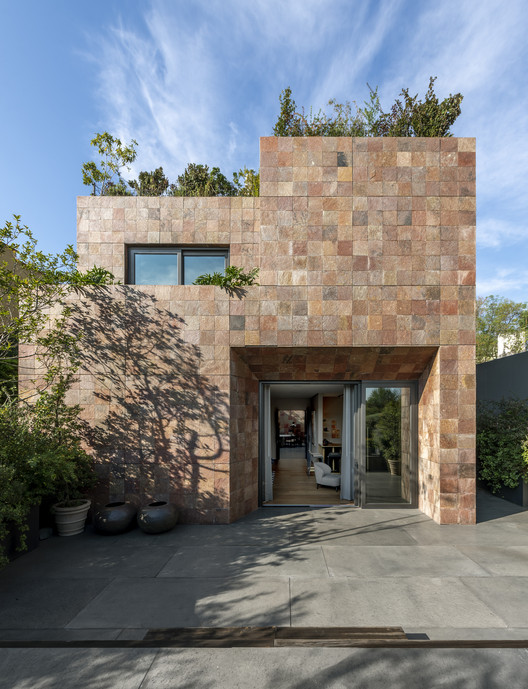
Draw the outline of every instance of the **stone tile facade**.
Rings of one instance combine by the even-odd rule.
[[[169,497],[180,505],[185,521],[228,523],[258,506],[258,380],[419,380],[418,479],[420,509],[440,523],[473,523],[475,519],[475,361],[475,139],[466,138],[261,138],[261,198],[79,197],[78,202],[78,249],[81,269],[97,264],[110,270],[121,283],[89,305],[79,303],[78,327],[89,333],[85,366],[71,398],[82,402],[85,416],[94,429],[93,446],[102,478],[100,498]],[[126,246],[176,245],[229,247],[231,263],[248,269],[260,267],[259,286],[253,286],[241,300],[210,286],[126,286]]]

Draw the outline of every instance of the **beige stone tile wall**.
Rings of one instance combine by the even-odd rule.
[[[175,406],[161,411],[153,401],[141,411],[166,429],[152,444],[152,456],[164,457],[154,476],[132,473],[129,482],[111,458],[108,479],[115,490],[168,495],[178,501],[189,520],[229,521],[255,507],[257,485],[256,410],[257,380],[269,377],[313,379],[420,379],[419,424],[419,478],[420,508],[439,522],[474,522],[474,458],[475,139],[340,139],[261,138],[261,198],[78,198],[78,246],[81,268],[101,264],[124,283],[127,245],[189,245],[230,246],[231,264],[260,269],[259,285],[248,289],[244,299],[232,298],[213,287],[123,287],[125,311],[138,310],[141,299],[151,300],[155,314],[148,327],[133,327],[138,342],[126,340],[148,363],[149,380],[161,389],[181,392],[184,382],[160,361],[156,348],[147,346],[163,333],[171,332],[172,345],[195,371],[188,373],[206,392],[210,386],[225,401],[230,430],[221,433],[220,451],[211,440],[213,460],[206,460],[193,444],[192,431],[207,437],[209,407],[203,400],[197,413],[192,412],[183,451],[176,450],[175,418],[186,418],[185,405],[179,417]],[[85,371],[83,400],[87,414],[106,424],[111,412],[99,399],[93,371]],[[134,397],[142,369],[127,363],[124,387]]]

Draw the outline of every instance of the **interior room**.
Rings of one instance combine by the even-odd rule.
[[[269,409],[269,422],[264,424],[264,433],[269,435],[269,451],[271,462],[271,491],[265,496],[264,505],[326,505],[353,504],[352,500],[342,500],[340,484],[344,411],[344,386],[340,384],[283,382],[270,384]],[[328,469],[322,468],[326,476],[319,481],[317,472],[321,471],[317,464],[325,464]]]

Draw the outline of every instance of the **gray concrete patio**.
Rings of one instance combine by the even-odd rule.
[[[408,635],[426,635],[431,639],[528,639],[528,512],[483,492],[479,497],[479,523],[475,526],[438,526],[417,510],[359,510],[351,508],[296,509],[266,508],[230,526],[182,526],[160,536],[148,536],[137,530],[115,537],[98,536],[89,529],[81,536],[43,541],[38,549],[11,563],[0,575],[0,640],[9,641],[142,639],[148,629],[164,627],[241,626],[401,626]],[[434,671],[476,672],[476,661],[491,683],[472,684],[473,673],[459,686],[528,686],[528,653],[525,649],[473,650],[371,649],[161,649],[0,649],[0,687],[50,687],[66,668],[84,678],[83,664],[91,657],[102,678],[99,687],[162,687],[171,673],[178,675],[178,686],[225,686],[213,678],[226,672],[226,686],[247,686],[258,667],[263,686],[308,686],[299,679],[320,677],[313,686],[345,686],[344,677],[352,668],[372,686],[382,686],[384,664],[402,671],[427,656],[427,672],[431,671],[430,681],[413,684],[408,675],[404,687],[452,686],[435,683]],[[279,667],[286,678],[291,671],[291,683],[276,680]],[[199,658],[207,659],[197,675]]]

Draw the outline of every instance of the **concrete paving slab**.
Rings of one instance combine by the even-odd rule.
[[[524,530],[514,523],[498,524],[494,522],[487,522],[475,525],[439,525],[432,523],[419,523],[403,526],[404,531],[420,545],[472,545],[476,546],[495,545],[527,545],[528,532]]]
[[[174,549],[168,546],[152,546],[148,548],[136,547],[118,547],[115,542],[107,542],[106,539],[82,542],[82,547],[72,547],[63,539],[56,538],[52,540],[61,542],[57,545],[52,542],[44,542],[39,548],[16,560],[10,565],[9,576],[19,578],[25,576],[34,577],[35,570],[45,572],[45,576],[51,578],[103,578],[108,579],[116,576],[139,577],[155,577],[172,556]]]
[[[73,687],[79,689],[139,689],[157,654],[157,650],[145,649],[102,650],[98,649],[0,649],[0,689],[52,689]]]
[[[3,585],[0,589],[0,629],[46,629],[64,626],[101,592],[108,584],[110,580],[98,578],[90,579],[64,579],[44,578],[36,575],[33,579],[28,578],[12,579],[7,586]],[[97,629],[100,625],[94,625]]]
[[[113,640],[119,638],[122,629],[72,629],[72,630],[61,628],[39,629],[0,629],[0,641],[60,641]]]
[[[503,577],[495,576],[481,579],[465,578],[461,580],[465,586],[506,622],[509,627],[528,628],[528,577]]]
[[[273,625],[284,626],[290,624],[289,594],[289,580],[277,577],[261,578],[246,577],[223,579],[179,579],[159,577],[155,579],[135,579],[117,578],[68,623],[68,628],[148,628],[202,626],[262,626]]]
[[[505,627],[501,628],[458,628],[448,627],[444,628],[436,627],[410,627],[404,630],[407,635],[425,635],[432,640],[446,640],[451,641],[464,640],[473,640],[477,641],[482,640],[488,641],[499,640],[528,640],[528,630],[524,628]]]
[[[484,489],[478,489],[476,497],[477,511],[477,521],[481,523],[487,521],[501,519],[501,518],[514,519],[519,515],[524,514],[525,519],[528,515],[527,509],[506,500],[497,495],[494,495],[490,492]]]
[[[491,574],[501,576],[517,576],[528,577],[528,545],[523,546],[509,546],[505,547],[495,546],[459,546],[459,550],[481,566]]]
[[[159,577],[174,577],[189,578],[193,577],[210,578],[222,578],[239,576],[264,577],[292,576],[321,577],[328,576],[328,571],[321,547],[275,547],[215,546],[209,545],[179,548],[159,573]]]
[[[381,546],[388,545],[409,546],[416,545],[416,540],[402,527],[389,527],[377,529],[370,525],[357,525],[339,524],[327,525],[315,523],[309,530],[292,530],[291,546],[326,545],[337,545],[351,547],[365,545],[377,545]]]
[[[137,629],[131,628],[133,629],[127,629],[121,630],[117,638],[119,640],[143,640],[148,632],[149,630],[145,628],[141,628]]]
[[[448,650],[426,649],[348,649],[314,648],[307,649],[272,648],[268,649],[185,649],[160,652],[148,673],[142,689],[180,688],[191,689],[244,689],[255,685],[262,689],[348,689],[355,687],[370,689],[463,689],[525,689],[528,682],[528,655],[524,649],[487,650],[483,649]]]
[[[329,526],[336,524],[340,526],[359,527],[373,527],[377,529],[400,527],[418,522],[422,522],[429,523],[431,520],[423,513],[416,509],[402,509],[398,510],[390,509],[370,509],[348,508],[344,509],[336,508],[327,508],[319,510],[313,512],[313,521],[318,524]]]
[[[291,528],[287,522],[273,525],[258,521],[250,521],[243,523],[238,522],[228,525],[178,525],[171,531],[160,534],[144,534],[141,530],[137,529],[118,536],[119,545],[126,546],[145,547],[160,546],[177,548],[181,546],[198,545],[236,545],[259,546],[276,543],[288,545],[290,540],[290,532]]]
[[[367,579],[337,578],[311,580],[308,588],[305,581],[291,578],[292,603],[292,626],[401,626],[405,629],[417,627],[505,627],[506,623],[498,613],[494,613],[480,598],[470,593],[465,585],[458,578],[371,578]]]
[[[488,572],[452,546],[416,546],[362,546],[352,549],[340,546],[323,546],[323,551],[330,575],[336,577],[352,576],[357,577],[418,577],[489,576]]]

